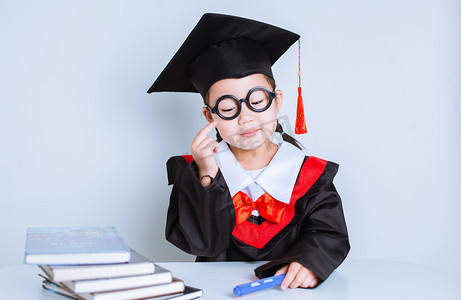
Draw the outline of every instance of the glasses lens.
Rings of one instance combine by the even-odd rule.
[[[231,98],[224,98],[219,102],[218,106],[218,110],[219,114],[227,118],[228,118],[232,117],[238,113],[238,103],[235,99]]]
[[[267,91],[263,90],[256,90],[251,93],[249,98],[249,102],[252,107],[257,110],[263,110],[267,108],[269,104],[270,100],[270,97]]]

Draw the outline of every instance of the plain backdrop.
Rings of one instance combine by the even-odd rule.
[[[38,1],[0,0],[0,266],[22,264],[26,228],[32,226],[114,225],[130,246],[156,261],[190,261],[194,259],[167,242],[164,237],[165,218],[171,189],[167,184],[165,163],[170,156],[188,153],[190,142],[206,122],[201,115],[202,100],[198,94],[161,93],[147,94],[147,90],[205,12],[227,13],[255,19],[288,29],[301,35],[301,61],[303,93],[309,134],[295,137],[305,146],[305,152],[341,164],[335,183],[342,197],[352,248],[348,258],[406,261],[425,265],[460,282],[461,256],[460,138],[461,134],[461,2],[457,0],[323,1],[188,1],[42,0]],[[278,86],[286,95],[280,117],[288,132],[293,132],[297,92],[298,51],[295,44],[273,67]]]

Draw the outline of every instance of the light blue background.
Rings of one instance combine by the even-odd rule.
[[[53,0],[25,1],[1,0],[0,5],[0,189],[0,266],[22,264],[26,226],[115,225],[129,245],[157,261],[193,260],[164,240],[165,218],[171,186],[167,186],[165,163],[170,156],[187,153],[194,135],[206,124],[201,115],[202,100],[198,94],[161,93],[149,95],[145,93],[204,12],[218,12],[239,15],[274,24],[302,35],[302,83],[309,133],[297,138],[305,145],[307,153],[340,163],[340,170],[335,182],[342,196],[352,247],[350,257],[407,261],[427,265],[461,282],[461,201],[460,193],[461,163],[460,154],[461,120],[461,2],[456,0],[328,1],[93,1],[73,1]],[[293,46],[273,67],[278,85],[284,92],[285,100],[280,117],[294,125],[297,85],[297,47]]]

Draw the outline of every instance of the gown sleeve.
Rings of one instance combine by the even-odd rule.
[[[214,257],[223,252],[228,248],[231,241],[231,236],[235,222],[235,213],[233,203],[229,194],[228,188],[220,171],[218,171],[217,176],[209,186],[203,187],[198,178],[198,169],[194,161],[187,163],[183,157],[176,156],[169,159],[167,163],[168,176],[169,184],[174,184],[172,191],[167,215],[166,234],[166,239],[179,248],[190,254],[207,257]]]
[[[337,164],[330,163],[327,167],[326,174],[323,174],[314,190],[318,190],[313,194],[306,194],[307,200],[306,212],[300,225],[299,232],[294,244],[289,250],[279,257],[255,269],[255,275],[260,278],[271,276],[279,269],[288,263],[295,261],[310,269],[323,281],[343,262],[350,248],[347,230],[340,197],[336,190],[332,180],[337,170]]]

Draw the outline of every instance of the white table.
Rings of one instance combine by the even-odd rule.
[[[461,299],[461,285],[425,266],[401,262],[370,260],[346,260],[325,282],[315,289],[290,289],[283,291],[279,288],[273,288],[240,297],[234,297],[232,293],[233,286],[255,280],[253,269],[263,263],[259,262],[181,263],[158,263],[173,272],[173,275],[184,280],[186,284],[202,288],[204,292],[202,299],[240,299],[244,300],[251,299],[306,299],[313,300],[332,299],[336,300],[340,299],[371,299],[375,300],[386,299],[415,299],[422,300],[427,299],[436,300],[441,299],[446,300],[450,299],[457,300]],[[37,267],[28,265],[20,265],[0,268],[0,299],[16,300],[40,300],[49,299],[64,300],[68,298],[45,291],[41,286],[41,279],[36,275],[40,272]]]

